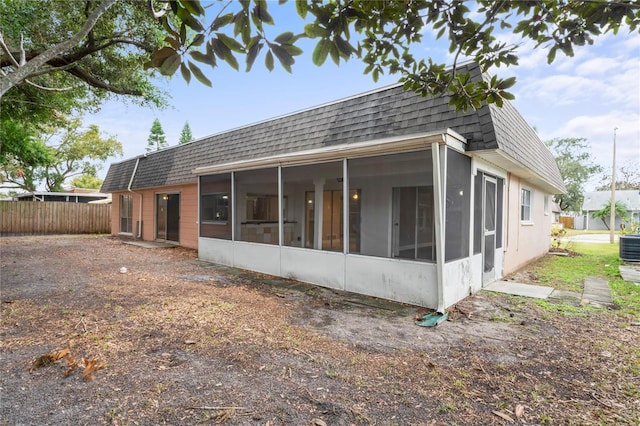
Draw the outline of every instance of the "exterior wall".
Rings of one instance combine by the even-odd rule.
[[[120,235],[120,196],[124,193],[120,192],[112,193],[111,216],[111,235]]]
[[[482,262],[473,262],[473,258],[470,257],[445,263],[443,270],[444,290],[444,306],[450,306],[463,299],[472,293],[474,287],[477,288],[479,280],[481,286],[482,268]],[[483,257],[477,256],[481,259]]]
[[[142,201],[142,230],[141,239],[145,241],[154,241],[156,237],[156,216],[155,195],[161,193],[180,193],[180,221],[179,242],[181,246],[194,249],[198,249],[198,226],[197,222],[198,216],[197,184],[188,184],[190,185],[173,186],[140,190],[133,192],[133,219],[132,234],[120,234],[120,195],[129,193],[127,192],[113,193],[111,228],[112,235],[130,235],[135,238],[138,232],[138,222],[140,218],[140,204]]]
[[[206,238],[199,238],[199,259],[270,274],[331,288],[432,308],[438,307],[436,269],[435,264],[360,255],[346,255],[342,253],[300,248]],[[468,259],[453,263],[468,263]],[[467,295],[469,291],[465,289],[461,294]],[[448,303],[453,305],[459,298]]]
[[[548,196],[550,201],[551,195],[537,187],[530,185],[524,180],[510,174],[506,185],[507,189],[506,200],[507,205],[506,216],[506,227],[507,235],[505,243],[504,262],[504,275],[515,271],[527,263],[547,253],[550,246],[550,236],[552,220],[551,212],[544,213],[544,195]],[[522,187],[532,191],[532,204],[531,211],[532,219],[529,223],[520,221],[521,193]]]

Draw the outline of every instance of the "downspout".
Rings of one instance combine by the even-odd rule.
[[[135,177],[139,163],[140,157],[137,157],[135,166],[133,171],[128,185],[127,190],[133,194],[139,195],[140,199],[139,206],[139,218],[138,222],[140,225],[138,228],[136,239],[140,239],[142,232],[142,215],[143,209],[142,211],[143,194],[137,193],[131,189],[133,181]]]
[[[433,176],[434,197],[435,205],[435,216],[436,250],[436,270],[437,292],[438,301],[437,308],[437,313],[445,314],[444,297],[444,279],[443,275],[444,269],[445,245],[444,214],[444,205],[442,197],[443,193],[440,154],[440,145],[437,143],[432,143]]]

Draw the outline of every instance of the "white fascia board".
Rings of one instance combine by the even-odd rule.
[[[198,175],[257,169],[267,167],[303,165],[338,160],[345,158],[355,158],[398,153],[426,149],[430,149],[432,143],[447,144],[465,144],[467,139],[450,129],[411,135],[406,135],[350,144],[346,144],[284,154],[196,168],[191,173]]]
[[[557,187],[546,179],[517,160],[501,150],[497,149],[498,150],[492,150],[472,151],[471,154],[479,157],[485,161],[492,163],[501,168],[529,181],[539,187],[547,191],[551,194],[561,194],[565,192],[562,189]],[[499,156],[499,161],[491,157]],[[488,152],[489,156],[485,156]]]

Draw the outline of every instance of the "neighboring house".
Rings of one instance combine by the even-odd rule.
[[[592,218],[593,213],[602,209],[610,203],[611,197],[611,191],[596,191],[592,192],[586,192],[584,195],[583,209],[584,213],[584,229],[591,230],[607,230],[609,223],[608,218],[606,226],[601,219]],[[640,222],[640,190],[616,190],[615,195],[616,203],[621,203],[625,205],[628,210],[628,217],[626,223],[621,217],[616,217],[616,221],[615,226],[616,230],[621,228],[621,224],[629,225],[629,221],[634,222]]]
[[[53,201],[60,202],[85,203],[110,199],[110,194],[102,193],[93,190],[84,191],[76,189],[71,192],[44,192],[46,191],[31,192],[20,194],[13,196],[13,200],[18,201],[38,201],[42,202],[46,201],[49,202]]]
[[[552,154],[509,102],[502,109],[492,105],[465,112],[452,112],[447,97],[424,98],[395,85],[236,129],[110,165],[101,191],[113,193],[112,232],[148,240],[172,241],[198,250],[199,259],[324,286],[434,308],[441,312],[463,298],[548,251],[552,218],[550,208],[551,195],[565,191],[562,179]],[[483,78],[476,64],[467,65],[475,79]]]

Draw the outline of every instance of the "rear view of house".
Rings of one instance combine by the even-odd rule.
[[[334,288],[443,310],[475,291],[547,252],[549,244],[551,195],[565,191],[562,180],[553,157],[531,127],[508,102],[501,108],[486,105],[475,111],[453,112],[448,105],[448,97],[424,98],[395,85],[229,131],[111,165],[101,191],[113,193],[113,233],[149,240],[171,241],[198,250],[200,259]],[[483,78],[476,64],[467,66],[476,79]]]

